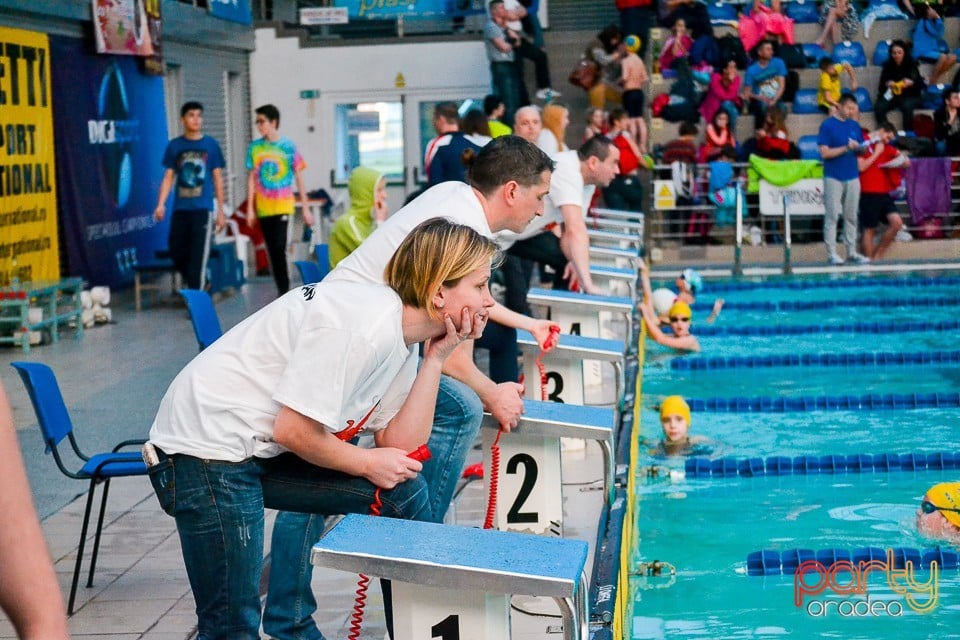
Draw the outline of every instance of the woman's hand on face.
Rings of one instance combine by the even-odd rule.
[[[459,332],[448,314],[444,314],[443,318],[445,329],[445,335],[426,340],[424,351],[424,358],[432,357],[443,361],[465,340],[477,339],[481,337],[489,316],[488,311],[483,309],[473,313],[467,306],[461,310],[461,319]]]

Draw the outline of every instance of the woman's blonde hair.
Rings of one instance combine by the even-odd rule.
[[[559,149],[564,150],[567,148],[565,142],[565,130],[563,127],[563,118],[565,114],[569,114],[566,106],[554,103],[546,105],[543,109],[542,116],[542,122],[543,128],[548,129],[553,134],[557,141]]]
[[[465,276],[479,268],[486,266],[496,266],[500,258],[500,253],[496,244],[470,227],[452,222],[444,218],[432,218],[417,225],[405,238],[387,264],[384,273],[385,283],[396,291],[404,304],[415,308],[426,309],[432,318],[439,319],[440,315],[434,307],[433,298],[441,286],[453,287]]]

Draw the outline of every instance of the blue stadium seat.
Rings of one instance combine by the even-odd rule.
[[[798,114],[820,114],[817,103],[817,89],[800,88],[796,92],[793,104],[793,113]]]
[[[945,89],[950,88],[949,84],[940,83],[942,84],[929,85],[925,88],[922,95],[923,101],[923,107],[927,109],[938,109],[942,106],[943,102],[942,96]]]
[[[858,42],[845,41],[836,44],[833,50],[832,56],[835,61],[839,63],[846,62],[855,67],[865,67],[867,63],[866,55],[862,45]]]
[[[873,106],[869,91],[863,87],[859,87],[854,93],[858,103],[859,109],[862,113],[870,112],[873,111]]]
[[[808,68],[817,68],[819,64],[819,60],[824,57],[828,57],[830,55],[821,47],[812,43],[805,43],[801,45],[804,55],[807,59]]]
[[[819,11],[815,3],[811,0],[798,0],[786,4],[785,9],[786,15],[797,23],[815,23],[819,22]]]
[[[878,42],[873,55],[873,65],[877,66],[881,66],[886,62],[889,57],[889,50],[893,40],[882,40]]]
[[[806,135],[800,137],[797,144],[802,160],[821,160],[817,142],[817,135]]]
[[[708,11],[711,21],[736,21],[738,17],[735,7],[730,3],[722,1],[715,2],[711,2],[707,5]]]

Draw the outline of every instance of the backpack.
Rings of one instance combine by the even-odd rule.
[[[748,59],[742,42],[737,35],[729,34],[716,39],[718,52],[718,64],[714,66],[718,71],[722,70],[722,66],[727,61],[734,60],[738,69],[742,71],[746,69],[748,65]]]
[[[783,60],[788,69],[802,69],[807,67],[807,59],[801,45],[797,44],[792,45],[782,44],[777,49],[776,56]]]

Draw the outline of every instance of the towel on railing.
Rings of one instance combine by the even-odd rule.
[[[906,177],[907,199],[911,215],[911,225],[917,225],[931,217],[948,215],[951,210],[951,162],[949,158],[912,158]]]
[[[821,163],[816,160],[769,160],[756,155],[750,155],[748,173],[748,193],[757,193],[759,189],[759,180],[762,179],[776,186],[787,186],[806,178],[823,178],[823,169]]]
[[[895,4],[880,2],[882,3],[873,3],[860,14],[860,17],[866,39],[870,39],[870,32],[874,22],[878,19],[911,19],[911,16],[900,10]]]

